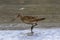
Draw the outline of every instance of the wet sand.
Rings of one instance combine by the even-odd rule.
[[[2,23],[4,24],[0,24],[0,30],[21,30],[30,29],[31,27],[31,25],[22,23]],[[38,23],[38,25],[34,27],[34,28],[47,29],[54,29],[52,28],[56,29],[54,28],[60,28],[60,23]]]

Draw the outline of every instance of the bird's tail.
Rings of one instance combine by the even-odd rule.
[[[41,21],[46,19],[44,18],[40,18],[40,19],[35,20],[37,21]]]

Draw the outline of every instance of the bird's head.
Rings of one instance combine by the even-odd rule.
[[[19,14],[18,13],[17,18],[22,17],[22,16],[23,15]]]
[[[18,13],[17,18],[20,17],[20,13],[19,15]]]

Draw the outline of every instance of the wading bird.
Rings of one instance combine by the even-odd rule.
[[[33,35],[33,29],[36,25],[37,27],[37,22],[44,20],[45,20],[45,18],[41,18],[30,16],[26,16],[19,14],[18,14],[16,18],[20,18],[22,22],[26,23],[27,24],[31,24],[32,25],[31,28],[31,32]]]

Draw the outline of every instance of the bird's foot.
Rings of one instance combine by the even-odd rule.
[[[27,36],[33,36],[33,32],[29,32],[31,33],[27,33]]]
[[[32,36],[34,33],[35,32],[31,32]]]

